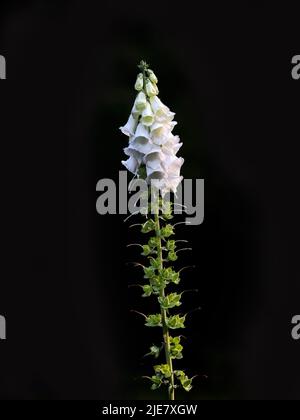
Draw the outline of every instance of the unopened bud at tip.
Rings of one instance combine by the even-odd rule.
[[[158,83],[158,79],[153,71],[149,69],[148,72],[149,78],[152,83],[156,84]]]
[[[144,85],[143,79],[143,75],[141,72],[139,75],[138,73],[137,79],[135,85],[135,90],[140,91],[143,89]]]

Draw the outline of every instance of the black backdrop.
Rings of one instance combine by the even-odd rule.
[[[136,256],[125,248],[132,239],[120,216],[97,216],[95,209],[97,180],[104,177],[117,179],[126,139],[117,130],[127,119],[135,95],[132,89],[139,60],[143,58],[150,62],[160,79],[161,98],[177,112],[178,130],[184,142],[182,153],[186,160],[183,172],[186,177],[205,178],[205,224],[184,229],[182,233],[191,240],[194,250],[182,262],[198,264],[194,272],[187,272],[184,278],[184,288],[199,288],[197,296],[186,295],[186,309],[203,308],[190,316],[183,366],[191,373],[199,375],[189,399],[298,399],[300,386],[299,342],[291,340],[291,317],[300,312],[299,293],[299,158],[298,107],[299,83],[291,79],[291,57],[300,52],[296,9],[268,4],[218,5],[205,2],[176,5],[172,2],[62,2],[44,1],[11,2],[1,6],[1,34],[0,53],[7,58],[7,81],[1,82],[1,199],[1,276],[0,313],[7,318],[7,340],[0,342],[0,398],[8,399],[138,399],[155,397],[140,376],[151,373],[151,361],[141,358],[157,335],[145,329],[140,318],[130,313],[131,309],[144,310],[138,290],[128,288],[128,284],[137,282],[137,272],[125,264]]]

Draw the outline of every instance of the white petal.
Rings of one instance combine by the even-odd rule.
[[[162,193],[163,195],[171,191],[176,194],[178,186],[182,182],[183,178],[182,176],[177,176],[179,177],[169,177],[162,188]]]
[[[164,168],[168,176],[179,176],[181,168],[184,162],[184,159],[182,158],[175,157],[171,157],[164,162]]]
[[[147,181],[148,183],[153,179],[163,180],[164,176],[164,172],[162,171],[152,169],[147,167]]]
[[[147,155],[153,152],[159,151],[160,149],[160,147],[156,145],[155,145],[149,140],[144,137],[137,137],[130,143],[130,147],[145,155]]]

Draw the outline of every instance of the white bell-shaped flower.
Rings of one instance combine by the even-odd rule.
[[[130,141],[130,148],[135,150],[144,155],[146,155],[154,151],[160,150],[159,149],[159,147],[153,144],[153,143],[150,136],[149,128],[144,125],[145,124],[140,123],[137,128],[136,131],[135,135]]]
[[[159,96],[154,96],[150,98],[150,101],[151,107],[155,115],[156,119],[156,121],[161,122],[168,121],[168,122],[173,120],[175,116],[175,113],[171,112],[169,108],[161,102],[161,100],[157,97]]]
[[[150,81],[154,83],[155,84],[159,83],[158,82],[158,79],[155,74],[151,69],[148,69],[148,73]]]
[[[144,154],[129,146],[130,147],[125,148],[124,151],[125,154],[130,157],[134,157],[137,161],[140,166],[144,159]]]
[[[164,175],[164,171],[160,154],[160,152],[151,152],[151,153],[147,155],[145,159],[147,173],[147,177],[152,176],[156,173],[158,178],[162,178]]]
[[[134,135],[135,133],[136,128],[138,123],[137,119],[134,118],[132,114],[129,117],[128,121],[125,126],[121,127],[120,128],[123,134],[130,137]]]
[[[161,145],[165,144],[168,140],[170,134],[177,123],[178,122],[172,121],[174,122],[167,122],[163,123],[159,122],[155,122],[151,127],[151,135],[152,139],[155,144]]]
[[[158,94],[158,90],[157,86],[148,79],[148,81],[146,83],[146,91],[147,95],[149,98],[157,95]]]
[[[141,72],[139,75],[138,73],[137,79],[135,85],[135,90],[139,91],[143,91],[142,90],[144,86],[143,74]]]
[[[162,144],[162,151],[164,154],[171,155],[176,155],[180,149],[182,147],[183,143],[180,143],[180,139],[179,136],[175,136],[172,134],[171,133],[167,141],[163,146]]]
[[[138,162],[134,157],[130,157],[127,161],[122,161],[121,163],[125,166],[127,170],[135,175],[136,175],[138,171],[140,166]]]
[[[142,111],[142,116],[141,120],[142,124],[143,124],[148,127],[152,126],[154,122],[154,115],[153,113],[150,105],[148,101],[146,105],[146,106],[143,112]]]
[[[141,112],[146,108],[147,104],[147,99],[145,94],[142,90],[137,96],[136,100],[135,101],[134,107],[136,110]]]
[[[131,114],[135,120],[136,119],[138,121],[141,114],[141,112],[137,110],[135,104],[134,105],[132,109]]]

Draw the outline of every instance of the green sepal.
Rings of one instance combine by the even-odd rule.
[[[167,251],[172,251],[174,252],[176,248],[176,241],[174,240],[168,240],[166,244],[166,247]]]
[[[168,364],[164,364],[160,365],[154,366],[155,373],[157,374],[161,374],[164,378],[169,379],[171,377],[171,373],[170,368]]]
[[[167,284],[169,283],[173,283],[178,285],[180,282],[180,274],[175,271],[170,267],[160,270],[160,276],[163,281]]]
[[[149,327],[162,327],[162,319],[161,314],[153,314],[148,316],[147,315],[145,325]]]
[[[144,267],[144,278],[147,279],[152,279],[155,275],[156,270],[154,270],[156,269],[152,266],[148,267]]]
[[[150,347],[150,351],[147,355],[146,353],[146,356],[152,356],[157,359],[159,356],[161,352],[162,348],[163,347],[160,347],[153,345]]]
[[[181,381],[181,384],[183,388],[186,392],[190,392],[193,387],[192,384],[192,379],[187,378],[186,380]]]
[[[163,203],[162,208],[162,215],[163,219],[168,220],[174,219],[173,218],[173,206],[171,202],[165,202],[167,203]]]
[[[177,253],[172,251],[168,253],[168,255],[167,260],[171,262],[175,262],[178,258]]]
[[[148,246],[152,249],[156,249],[158,246],[158,239],[155,237],[151,237],[148,242]]]
[[[165,238],[169,238],[171,236],[175,234],[173,226],[171,224],[167,224],[166,226],[162,228],[160,232],[160,236],[165,239]]]
[[[144,285],[143,287],[144,295],[143,293],[142,297],[150,297],[152,295],[153,291],[152,286],[150,285]]]
[[[184,321],[185,323],[186,316],[175,315],[168,318],[167,319],[167,325],[170,329],[174,329],[185,328]]]
[[[192,389],[192,383],[193,379],[191,379],[186,375],[184,371],[180,370],[176,370],[178,371],[174,371],[175,376],[177,377],[180,382],[183,389],[188,392]]]
[[[160,269],[161,263],[159,258],[155,258],[151,257],[150,261],[150,265],[154,268],[152,269],[158,270]]]
[[[147,234],[145,233],[150,233],[150,232],[155,230],[156,229],[156,225],[154,221],[151,219],[148,220],[144,223],[142,227],[141,232]]]
[[[180,306],[182,304],[180,300],[182,295],[183,294],[178,294],[175,292],[163,297],[159,297],[158,300],[160,304],[162,309],[169,309]]]
[[[147,379],[148,379],[152,382],[151,389],[152,390],[157,390],[163,383],[163,377],[162,379],[161,375],[154,375],[151,377],[143,377]]]
[[[147,245],[143,245],[143,251],[141,255],[145,256],[149,256],[152,252],[152,249]]]
[[[172,359],[182,359],[183,357],[182,353],[183,349],[183,347],[180,343],[181,339],[180,337],[170,337],[170,347],[171,355]]]
[[[170,202],[163,202],[162,205],[162,216],[165,220],[169,220],[173,218],[173,204]]]
[[[159,293],[164,286],[165,288],[165,283],[163,281],[160,276],[155,276],[150,279],[150,283],[154,292],[157,293]]]

